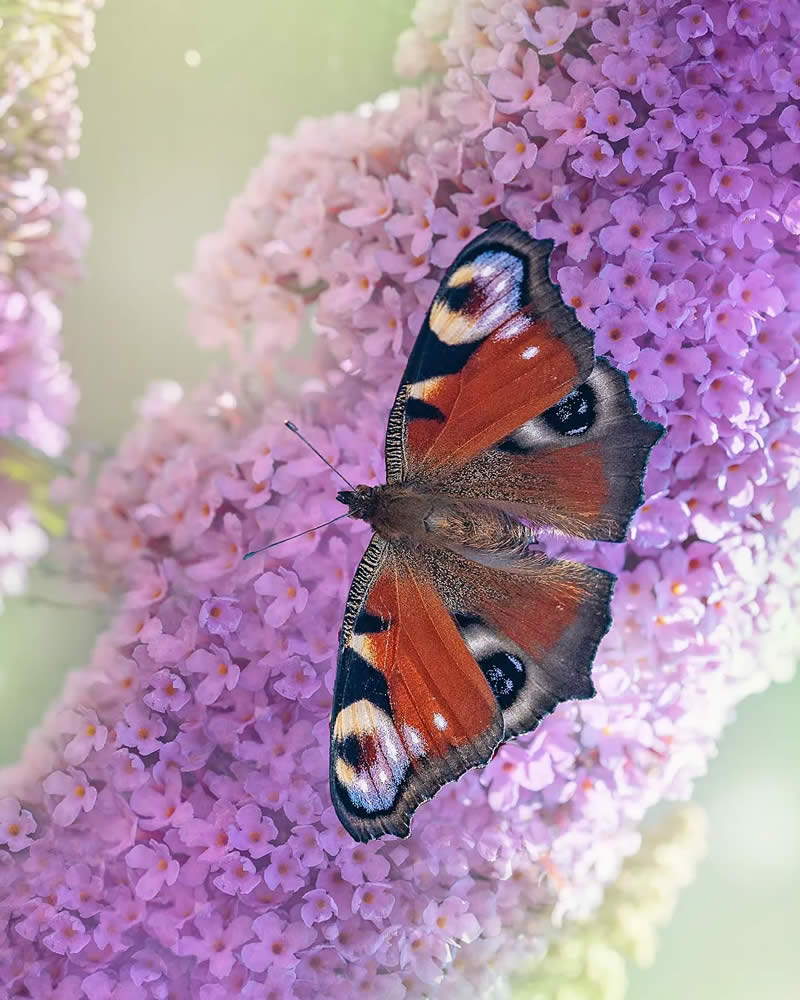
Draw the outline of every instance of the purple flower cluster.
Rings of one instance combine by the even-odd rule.
[[[351,574],[366,542],[365,527],[349,523],[307,533],[284,549],[242,560],[247,548],[338,510],[328,470],[279,422],[289,403],[255,404],[249,379],[202,390],[185,402],[171,385],[157,387],[143,403],[141,420],[103,472],[89,503],[74,510],[74,531],[95,559],[95,569],[126,579],[124,606],[100,640],[88,669],[71,675],[62,699],[31,737],[21,763],[3,774],[0,802],[0,919],[7,934],[0,971],[13,996],[114,998],[175,996],[222,1000],[232,995],[313,998],[347,980],[356,994],[384,997],[426,996],[444,977],[457,996],[471,997],[531,953],[530,928],[545,936],[555,902],[567,914],[586,911],[637,839],[599,791],[602,823],[574,824],[572,801],[589,795],[588,775],[574,788],[576,770],[594,761],[594,750],[582,744],[576,708],[570,705],[545,729],[505,750],[482,774],[472,772],[419,812],[412,839],[356,844],[338,822],[328,794],[328,735],[336,640]],[[382,427],[358,414],[379,410],[379,399],[362,387],[355,410],[338,393],[304,393],[305,429],[347,476],[371,477],[381,468]]]
[[[0,437],[15,436],[49,455],[61,454],[67,442],[66,426],[72,418],[78,395],[68,368],[60,356],[61,314],[50,293],[30,283],[25,291],[12,281],[0,278]]]
[[[0,86],[4,99],[3,131],[0,146],[0,166],[3,177],[22,176],[36,167],[50,169],[78,155],[81,117],[77,104],[76,70],[86,66],[94,45],[95,11],[103,6],[103,0],[29,0],[25,3],[9,3],[3,7],[3,58],[0,64]]]
[[[0,975],[15,996],[126,1000],[130,997],[316,997],[331,989],[387,998],[429,996],[443,985],[456,996],[481,996],[567,917],[587,912],[617,868],[632,827],[659,798],[686,796],[738,699],[791,672],[800,592],[800,518],[793,514],[800,477],[800,178],[795,162],[798,49],[789,42],[799,3],[576,3],[529,12],[521,2],[421,4],[415,31],[446,71],[441,86],[392,96],[350,115],[302,123],[293,138],[277,140],[216,235],[201,242],[195,273],[184,280],[199,340],[231,348],[235,372],[184,402],[174,387],[161,386],[144,401],[141,418],[73,517],[73,530],[97,572],[122,583],[125,604],[5,781],[0,811],[0,897],[9,946],[0,950]],[[597,350],[627,371],[641,411],[669,428],[647,471],[646,498],[625,545],[553,543],[553,548],[618,572],[612,627],[597,655],[594,700],[561,706],[539,726],[419,809],[411,838],[355,845],[336,820],[327,790],[328,729],[337,635],[351,574],[366,542],[364,525],[338,524],[242,562],[243,552],[340,513],[329,471],[281,425],[287,411],[345,476],[360,483],[381,481],[384,422],[405,358],[445,265],[482,228],[501,216],[557,243],[552,266],[565,298],[597,335]],[[304,381],[294,402],[279,402],[276,366]],[[315,333],[311,355],[289,354],[308,325]]]
[[[54,301],[66,280],[75,277],[88,234],[82,193],[72,190],[58,191],[50,176],[65,159],[76,156],[81,117],[76,104],[75,68],[85,64],[93,44],[94,11],[103,0],[81,0],[73,2],[15,4],[2,12],[2,40],[0,44],[0,85],[3,91],[0,138],[0,439],[14,437],[51,456],[61,453],[67,442],[66,430],[77,401],[77,391],[61,353],[61,313]],[[34,519],[24,491],[0,469],[0,594],[16,590],[34,551],[21,534]]]
[[[654,824],[648,821],[644,826],[641,845],[636,854],[627,860],[615,881],[605,892],[602,903],[589,920],[567,926],[543,956],[533,956],[512,979],[512,997],[534,996],[539,1000],[564,1000],[565,996],[585,998],[601,997],[605,1000],[624,1000],[628,995],[627,958],[643,969],[651,966],[655,958],[658,931],[672,916],[681,889],[693,880],[698,863],[705,852],[705,815],[699,807],[686,803],[673,807]]]

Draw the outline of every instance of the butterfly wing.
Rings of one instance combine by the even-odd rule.
[[[664,431],[660,425],[643,420],[636,412],[625,374],[598,358],[588,380],[553,407],[526,422],[507,437],[491,446],[457,469],[443,468],[435,492],[458,498],[487,503],[515,517],[576,537],[619,542],[624,540],[629,521],[643,500],[642,483],[649,453]]]
[[[356,840],[368,840],[388,833],[407,836],[412,815],[419,804],[432,796],[439,787],[489,759],[504,734],[501,713],[490,687],[439,596],[424,566],[416,564],[410,548],[374,536],[356,573],[349,595],[341,637],[331,720],[330,784],[333,802],[342,823]]]
[[[576,537],[620,541],[642,497],[641,484],[650,450],[664,430],[638,417],[625,375],[593,356],[593,337],[563,300],[548,277],[550,241],[535,241],[509,222],[493,225],[460,253],[444,277],[410,357],[389,421],[386,445],[387,481],[405,482],[418,491],[492,502],[511,514]]]
[[[609,605],[615,578],[607,572],[570,561],[548,559],[544,554],[525,547],[493,552],[487,561],[486,554],[438,550],[429,565],[434,586],[442,596],[461,636],[482,671],[501,710],[504,724],[504,740],[531,730],[562,701],[593,697],[591,666],[599,643],[610,624]]]
[[[462,250],[444,276],[410,356],[388,423],[386,446],[387,481],[391,483],[411,479],[421,482],[436,478],[442,468],[463,465],[476,454],[504,438],[533,417],[546,411],[588,378],[593,364],[593,338],[563,301],[548,275],[551,241],[535,241],[510,222],[494,224]]]
[[[490,566],[448,550],[406,547],[375,535],[353,581],[342,632],[332,714],[330,777],[332,799],[342,823],[356,840],[368,840],[388,833],[407,836],[414,810],[441,787],[473,767],[488,762],[500,741],[530,730],[561,701],[593,696],[590,668],[598,644],[609,624],[608,607],[613,580],[610,574],[572,562],[550,560],[540,553],[512,550]]]
[[[619,540],[641,499],[641,482],[649,451],[662,429],[639,419],[624,376],[593,356],[592,339],[547,277],[550,244],[534,241],[508,222],[491,227],[462,251],[446,274],[413,349],[390,416],[386,444],[387,482],[443,501],[440,527],[452,533],[455,497],[477,542],[472,548],[431,536],[429,548],[374,536],[353,581],[341,637],[331,725],[331,792],[338,815],[355,840],[367,840],[389,833],[407,836],[413,812],[441,786],[489,759],[501,740],[530,730],[562,700],[592,696],[591,663],[608,623],[613,576],[596,569],[532,552],[507,517],[522,518],[578,536]],[[487,549],[479,539],[495,539]]]

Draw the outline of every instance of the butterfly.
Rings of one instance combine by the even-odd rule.
[[[355,840],[366,841],[388,834],[407,837],[416,807],[468,770],[488,762],[502,742],[530,731],[562,701],[592,697],[591,664],[609,624],[613,575],[572,561],[550,559],[534,546],[544,530],[584,539],[623,541],[629,521],[642,501],[642,482],[649,453],[664,429],[639,417],[624,374],[593,354],[593,334],[583,327],[547,275],[552,241],[536,241],[508,221],[491,225],[460,252],[443,278],[412,350],[388,422],[385,447],[386,484],[356,487],[336,495],[351,517],[369,522],[375,531],[353,579],[341,628],[331,721],[330,788],[337,815]]]

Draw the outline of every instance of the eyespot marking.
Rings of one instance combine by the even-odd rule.
[[[386,811],[392,807],[410,767],[410,761],[390,715],[367,699],[360,699],[339,712],[333,727],[334,773],[337,781],[355,808],[371,813]]]
[[[476,342],[484,339],[502,325],[505,337],[516,334],[519,330],[509,332],[504,325],[518,311],[522,300],[525,266],[521,258],[504,249],[486,249],[451,274],[435,299],[429,317],[430,328],[441,342],[451,346]]]
[[[584,383],[566,396],[543,414],[543,419],[552,430],[567,436],[573,436],[584,433],[592,427],[596,418],[596,401],[594,392],[588,384]]]
[[[514,703],[525,683],[526,675],[525,665],[519,657],[506,651],[498,651],[479,660],[479,664],[502,710],[507,710]]]

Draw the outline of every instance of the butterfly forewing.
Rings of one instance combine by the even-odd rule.
[[[368,840],[388,833],[407,836],[413,811],[441,787],[470,768],[487,761],[504,735],[500,710],[485,677],[461,637],[457,626],[434,588],[425,567],[403,543],[390,543],[375,535],[356,574],[350,593],[340,645],[331,723],[331,792],[338,815],[355,840]]]
[[[443,468],[457,466],[508,435],[525,422],[554,405],[588,377],[593,363],[592,337],[561,299],[547,272],[551,242],[533,240],[510,223],[499,223],[490,228],[462,251],[445,274],[413,349],[390,417],[386,445],[387,481],[436,479]]]

